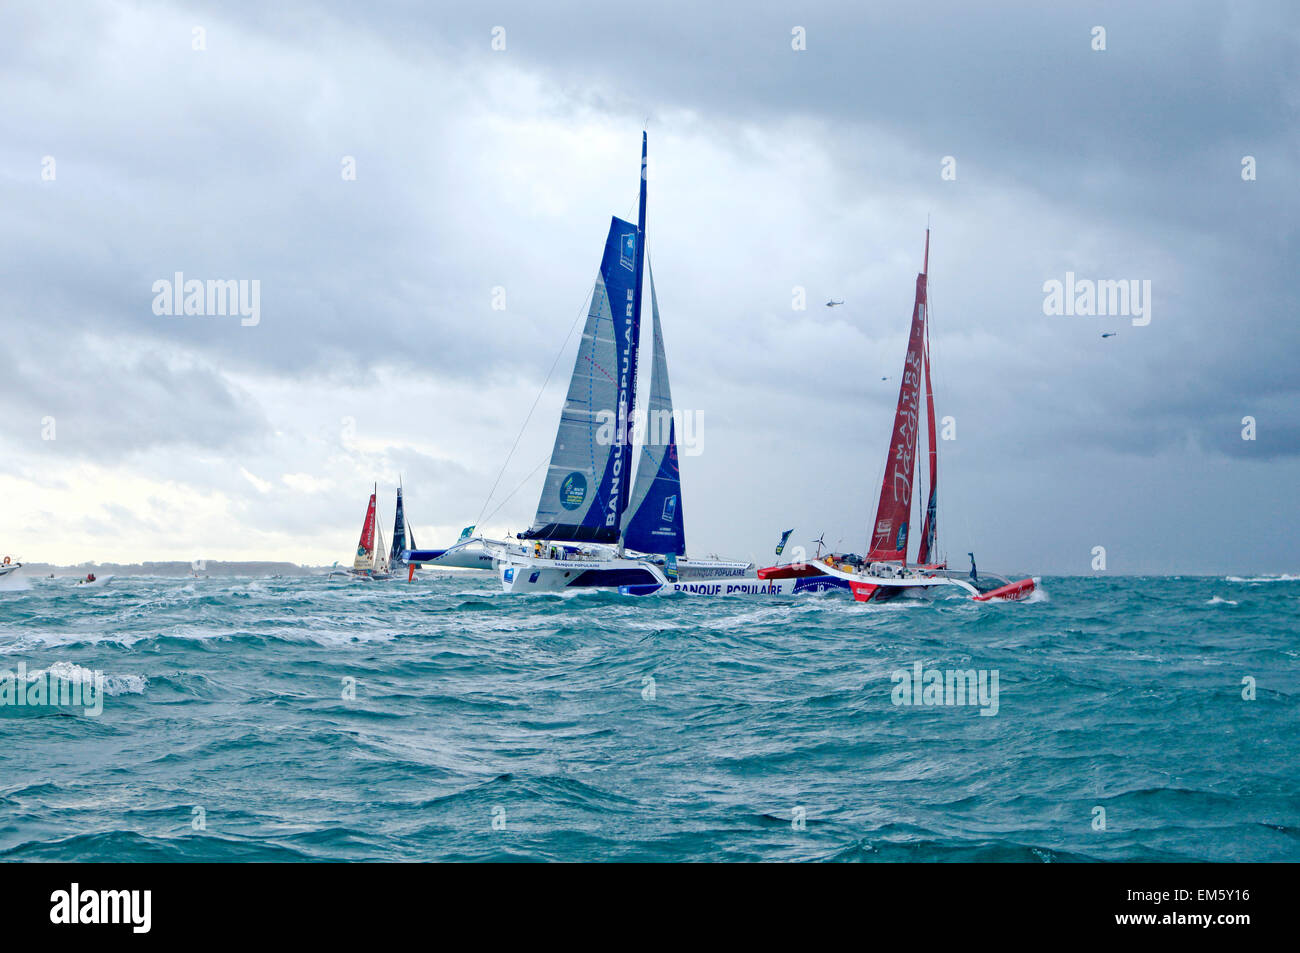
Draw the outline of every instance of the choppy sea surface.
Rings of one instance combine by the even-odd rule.
[[[502,595],[491,579],[471,575],[375,585],[313,578],[114,578],[106,588],[80,589],[70,580],[33,580],[27,590],[0,592],[0,670],[73,683],[104,674],[103,709],[0,704],[0,859],[82,861],[542,860],[945,861],[1300,860],[1300,579],[1283,577],[1045,578],[1046,598],[1027,604],[980,605],[962,599],[864,606],[837,592],[789,599]],[[923,670],[998,672],[998,705],[900,705],[901,678],[919,662]]]

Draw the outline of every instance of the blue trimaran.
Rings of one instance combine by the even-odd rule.
[[[613,216],[535,519],[530,529],[511,541],[472,537],[444,551],[406,550],[404,559],[436,565],[480,567],[490,560],[507,592],[534,592],[598,588],[647,594],[667,586],[716,593],[761,589],[752,562],[687,558],[676,432],[662,332],[651,270],[652,362],[647,412],[638,415],[636,405],[645,249],[647,140],[643,132],[638,221],[636,225]],[[637,438],[641,448],[634,481],[631,474]]]

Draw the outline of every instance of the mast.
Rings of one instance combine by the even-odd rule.
[[[630,499],[631,483],[631,467],[635,448],[632,444],[639,348],[642,307],[643,277],[646,243],[647,171],[648,138],[647,132],[643,130],[640,172],[637,236],[634,271],[634,296],[633,305],[634,315],[632,331],[630,369],[627,400],[626,417],[620,424],[623,442],[622,453],[624,479],[620,482],[618,507],[619,519],[619,532],[618,549],[621,553],[623,546],[624,517]]]
[[[377,563],[379,556],[377,543],[379,536],[379,531],[377,505],[377,482],[373,485],[372,496],[372,503],[374,507],[374,517],[372,521],[371,547],[372,555],[372,571]]]
[[[929,324],[927,315],[925,330],[923,363],[927,424],[928,472],[928,492],[917,562],[923,565],[931,563],[937,558],[937,456],[935,415],[930,362]],[[923,273],[928,281],[929,230],[927,227]]]
[[[634,427],[645,249],[646,182],[643,174],[640,186],[638,225],[613,216],[605,245],[547,473],[532,526],[518,538],[608,543],[621,549],[625,515],[631,496]],[[643,132],[642,169],[646,162],[647,142]]]

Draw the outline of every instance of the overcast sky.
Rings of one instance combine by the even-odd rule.
[[[277,559],[319,564],[350,559],[373,480],[387,532],[399,473],[421,545],[445,544],[477,517],[540,390],[483,528],[520,531],[531,522],[577,342],[568,336],[594,280],[610,215],[634,216],[641,128],[650,133],[649,237],[676,406],[703,415],[702,454],[682,458],[688,552],[768,561],[782,529],[862,552],[885,457],[927,216],[931,222],[932,345],[938,414],[955,418],[956,439],[940,444],[941,546],[961,565],[972,548],[991,571],[1087,574],[1099,545],[1111,572],[1251,572],[1299,570],[1300,396],[1297,264],[1300,259],[1300,14],[1293,3],[991,4],[736,3],[714,11],[662,0],[654,4],[186,3],[5,4],[0,25],[0,551],[34,560]],[[1151,319],[1044,314],[1044,282],[1077,277],[1151,281]],[[174,276],[259,281],[261,318],[155,315],[154,283]],[[1256,440],[1242,440],[1244,416],[1256,418]]]

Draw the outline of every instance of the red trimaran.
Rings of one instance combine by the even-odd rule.
[[[931,383],[927,304],[929,232],[927,228],[923,269],[917,276],[913,314],[890,446],[867,557],[831,554],[818,557],[815,562],[780,565],[758,570],[759,579],[814,581],[816,577],[829,577],[848,587],[858,601],[882,601],[902,595],[919,595],[936,592],[941,586],[954,586],[967,592],[977,601],[1011,601],[1025,599],[1037,587],[1037,577],[1014,582],[994,574],[977,575],[973,560],[970,574],[951,572],[937,554],[937,459],[935,410]],[[907,558],[913,486],[917,462],[919,430],[919,406],[924,385],[929,486],[916,562],[909,566]]]

